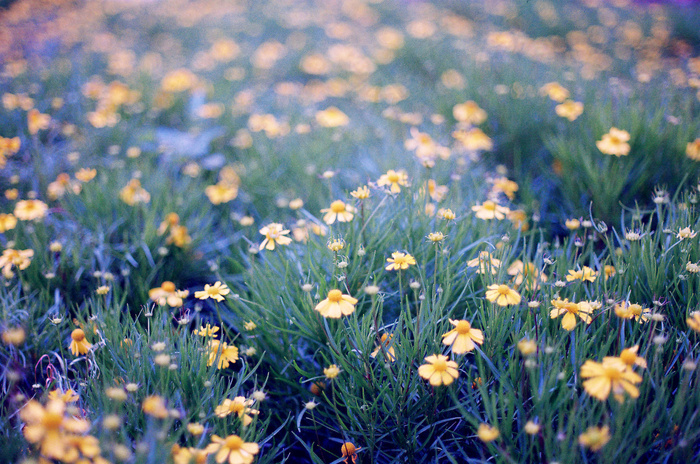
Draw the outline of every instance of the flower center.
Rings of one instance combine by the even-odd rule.
[[[342,297],[342,293],[340,290],[334,289],[328,293],[328,300],[335,303],[341,301]]]
[[[398,182],[400,177],[399,177],[398,173],[391,173],[387,175],[388,180],[392,183],[396,183]]]
[[[636,304],[633,304],[629,306],[628,310],[633,314],[636,316],[637,316],[641,315],[642,311],[642,307],[640,305]]]
[[[572,303],[567,303],[564,307],[569,313],[576,314],[578,313],[578,304],[571,302]]]
[[[45,428],[54,429],[59,428],[63,421],[63,415],[55,412],[47,412],[44,416],[42,422]]]
[[[486,210],[491,211],[495,211],[496,207],[496,205],[494,202],[490,201],[485,201],[482,205],[482,207]]]
[[[446,371],[447,367],[447,363],[444,359],[439,359],[433,363],[433,366],[436,371],[441,372]]]
[[[614,381],[618,380],[622,378],[622,373],[619,369],[612,367],[608,367],[604,369],[604,373],[605,377],[606,377],[612,381]]]
[[[456,330],[459,334],[464,335],[469,333],[471,329],[471,326],[469,322],[465,321],[459,321],[457,325],[456,326]]]
[[[345,211],[346,207],[345,208],[345,203],[339,200],[336,200],[331,204],[330,208],[332,212],[336,213],[340,213],[344,211]]]
[[[234,435],[227,437],[225,441],[225,447],[231,450],[236,450],[240,449],[243,443],[243,440],[239,437],[235,435]]]
[[[499,285],[498,290],[497,288],[498,293],[502,295],[506,295],[509,294],[510,290],[510,288],[506,285]]]

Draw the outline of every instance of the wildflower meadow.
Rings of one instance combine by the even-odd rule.
[[[0,9],[0,463],[350,464],[391,463],[700,463],[700,171],[700,4],[691,1],[581,0],[3,0]]]

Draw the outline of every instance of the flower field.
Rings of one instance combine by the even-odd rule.
[[[700,463],[700,118],[700,5],[693,2],[650,2],[626,0],[270,0],[124,1],[14,0],[0,3],[0,463],[348,463]]]

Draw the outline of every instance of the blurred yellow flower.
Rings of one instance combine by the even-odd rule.
[[[472,207],[472,211],[476,212],[476,217],[480,219],[487,220],[492,219],[503,220],[509,212],[510,210],[506,207],[499,205],[493,201],[487,200],[480,205],[476,205]]]
[[[638,304],[631,304],[628,302],[622,302],[614,306],[614,311],[617,316],[623,319],[630,319],[634,318],[638,322],[642,324],[649,320],[651,317],[651,310],[648,308],[644,308]]]
[[[335,127],[344,126],[348,124],[350,120],[349,120],[348,116],[336,107],[332,106],[316,113],[316,120],[320,126],[331,128]]]
[[[700,137],[691,142],[687,143],[686,148],[686,153],[687,157],[695,161],[700,161]]]
[[[528,339],[522,339],[517,343],[517,347],[523,356],[529,356],[537,352],[537,345],[536,341]]]
[[[362,200],[369,198],[370,194],[370,189],[366,186],[362,186],[351,192],[350,191],[350,195],[357,199]]]
[[[579,435],[578,443],[594,452],[598,451],[608,443],[611,438],[608,425],[601,427],[589,427],[583,434]]]
[[[408,186],[408,178],[407,174],[403,171],[399,171],[389,170],[378,179],[377,184],[379,186],[390,186],[390,192],[394,194],[401,192],[401,186]]]
[[[498,273],[498,269],[501,265],[501,261],[493,257],[490,252],[483,250],[485,251],[481,251],[477,257],[472,259],[467,262],[467,267],[477,267],[476,274],[486,274],[490,273],[494,275]]]
[[[371,358],[376,358],[380,351],[384,351],[386,361],[391,362],[395,362],[396,358],[395,350],[392,343],[393,334],[386,334],[386,333],[381,336],[380,340],[380,344],[371,354]]]
[[[131,179],[127,185],[120,191],[119,196],[127,205],[133,206],[139,203],[146,203],[150,202],[150,194],[141,186],[141,182],[137,179]]]
[[[431,355],[425,358],[426,364],[419,366],[418,372],[421,377],[428,381],[432,386],[449,385],[459,376],[458,366],[456,362],[449,360],[447,356],[438,354],[436,355]]]
[[[0,258],[0,268],[2,268],[2,273],[5,278],[9,279],[14,276],[13,268],[20,270],[24,270],[29,266],[34,255],[34,251],[30,249],[24,250],[17,250],[9,248],[4,250]]]
[[[612,127],[608,133],[603,135],[601,140],[596,142],[596,145],[601,152],[605,154],[617,156],[619,157],[628,155],[630,150],[630,145],[627,143],[630,139],[630,134],[626,131]]]
[[[2,331],[1,337],[4,344],[9,345],[16,346],[20,346],[24,342],[26,338],[26,334],[25,330],[21,327],[15,327],[13,328],[7,328]]]
[[[49,399],[54,400],[60,400],[66,403],[70,403],[77,402],[80,397],[76,392],[71,389],[69,389],[65,392],[58,389],[54,389],[48,395]]]
[[[265,236],[265,238],[258,248],[261,250],[265,249],[270,250],[274,250],[276,245],[287,245],[291,243],[292,239],[286,236],[290,231],[283,228],[283,225],[278,223],[272,223],[260,229],[260,233]]]
[[[216,416],[222,418],[235,413],[241,420],[244,426],[248,426],[253,421],[253,417],[250,415],[258,415],[259,411],[255,409],[251,408],[253,401],[242,396],[238,396],[233,399],[224,399],[221,405],[217,406],[214,412]]]
[[[215,339],[208,342],[208,352],[209,350],[207,366],[211,366],[217,361],[217,369],[228,368],[230,363],[235,363],[238,359],[238,348],[233,345],[229,345],[225,342],[224,342]]]
[[[40,130],[44,130],[48,129],[51,121],[51,117],[47,114],[42,114],[36,109],[32,109],[27,113],[28,129],[30,134],[33,135],[37,134]]]
[[[556,299],[551,301],[553,308],[550,312],[550,318],[554,319],[563,314],[564,316],[561,322],[564,329],[571,332],[576,326],[576,316],[579,316],[582,320],[588,324],[590,324],[592,320],[590,314],[592,313],[593,309],[589,303],[585,301],[578,303],[571,302],[567,299]]]
[[[690,313],[688,318],[686,320],[688,327],[690,328],[694,331],[700,334],[700,311],[695,311],[691,313]]]
[[[69,349],[75,356],[87,354],[92,346],[93,345],[86,340],[84,331],[79,328],[72,330],[71,337],[71,342],[69,346]]]
[[[44,218],[48,210],[48,206],[42,201],[34,199],[29,200],[22,200],[17,202],[14,209],[14,216],[20,220],[27,221]]]
[[[477,433],[478,438],[483,442],[486,443],[496,440],[500,436],[500,432],[497,428],[484,423],[481,423],[478,428]]]
[[[330,380],[334,379],[339,375],[340,371],[340,370],[337,365],[333,364],[328,367],[329,368],[324,368],[323,371],[326,378]]]
[[[577,119],[583,112],[584,107],[582,103],[569,100],[567,100],[560,104],[555,107],[555,111],[558,116],[568,119],[569,121],[573,121]]]
[[[482,124],[487,118],[487,113],[475,102],[470,100],[464,103],[456,104],[453,108],[453,117],[459,122],[474,125]]]
[[[619,357],[619,359],[629,367],[638,366],[642,368],[647,368],[647,363],[645,359],[637,355],[639,349],[639,345],[635,345],[632,347],[623,349]]]
[[[562,86],[557,82],[550,82],[541,87],[539,91],[540,95],[547,96],[551,99],[560,103],[565,101],[570,95],[568,90]]]
[[[83,168],[81,169],[75,173],[75,178],[84,183],[86,183],[95,178],[97,171],[94,169]]]
[[[334,289],[328,292],[327,298],[318,303],[315,308],[323,317],[337,319],[342,316],[346,316],[353,313],[358,300],[349,295],[343,294],[340,290]]]
[[[220,182],[216,184],[207,186],[205,189],[205,193],[212,204],[216,205],[229,202],[236,198],[238,194],[238,189],[236,185],[223,182]]]
[[[161,396],[155,395],[150,395],[145,398],[142,403],[142,409],[144,413],[153,417],[160,419],[164,419],[168,417],[168,412],[165,401]]]
[[[610,357],[604,357],[602,364],[588,359],[582,366],[580,373],[582,378],[588,379],[583,382],[583,386],[588,394],[602,401],[607,400],[611,391],[618,402],[623,402],[624,398],[623,393],[626,392],[633,398],[639,397],[639,389],[634,385],[641,382],[642,378],[631,370],[623,361],[618,358]]]
[[[460,142],[467,151],[493,150],[493,140],[485,134],[480,128],[473,128],[467,131],[463,130],[458,130],[452,133],[453,138]]]

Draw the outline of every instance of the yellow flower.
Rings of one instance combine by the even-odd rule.
[[[593,309],[589,303],[585,301],[579,303],[569,302],[568,299],[556,299],[551,301],[551,302],[554,307],[550,312],[550,318],[554,319],[563,314],[562,323],[562,328],[568,331],[572,331],[575,327],[576,323],[576,316],[579,316],[582,320],[588,324],[590,324],[592,320],[590,314],[592,313]]]
[[[556,114],[561,117],[566,118],[570,121],[574,121],[582,114],[583,110],[583,103],[577,102],[571,100],[567,100],[562,103],[556,106],[555,109]]]
[[[220,464],[226,462],[230,464],[251,464],[259,450],[258,444],[254,443],[244,442],[238,435],[230,435],[224,439],[216,435],[211,435],[212,443],[206,447],[206,451],[210,454],[216,453],[215,461]]]
[[[335,127],[344,126],[348,124],[350,120],[349,120],[348,116],[336,107],[332,106],[316,113],[316,121],[322,126],[331,128]]]
[[[566,280],[570,282],[577,280],[595,282],[598,272],[587,266],[585,266],[579,270],[569,270],[567,275]]]
[[[14,214],[19,220],[27,221],[44,218],[48,210],[48,206],[40,200],[31,199],[29,200],[24,200],[18,201],[16,205],[15,204]]]
[[[238,359],[238,348],[232,345],[229,345],[225,342],[221,342],[218,340],[210,340],[208,344],[209,353],[208,356],[207,366],[212,366],[217,361],[217,369],[228,368],[230,363],[235,363]]]
[[[579,436],[579,444],[595,452],[599,451],[604,446],[608,443],[611,438],[608,425],[601,427],[589,427],[584,433]]]
[[[207,322],[206,326],[200,326],[199,330],[195,331],[196,334],[203,337],[215,337],[217,332],[221,329],[217,326],[213,326],[213,327],[208,323]]]
[[[691,142],[687,143],[686,148],[686,153],[687,157],[695,161],[700,161],[700,137]]]
[[[328,367],[323,369],[324,374],[327,379],[331,380],[335,378],[339,375],[340,371],[340,370],[337,365],[333,364]]]
[[[472,351],[476,347],[475,343],[479,344],[483,344],[484,339],[482,330],[472,328],[469,322],[465,320],[450,320],[450,322],[455,328],[442,335],[443,339],[443,345],[452,346],[452,352],[455,354],[460,354]]]
[[[505,306],[519,304],[521,300],[520,294],[506,285],[493,284],[489,286],[486,292],[486,297],[489,301],[494,302],[500,306]]]
[[[19,270],[24,270],[29,266],[34,255],[34,251],[30,249],[24,250],[16,250],[9,248],[4,250],[0,258],[0,268],[2,268],[2,273],[4,277],[8,279],[14,276],[12,269],[13,267]]]
[[[487,220],[492,219],[503,220],[510,211],[507,207],[501,206],[490,200],[486,200],[482,205],[476,205],[472,207],[472,211],[476,212],[476,217],[480,219]]]
[[[524,426],[524,430],[527,434],[531,435],[535,435],[539,433],[541,426],[533,421],[532,420],[528,420]]]
[[[551,82],[546,84],[539,89],[540,95],[547,96],[551,99],[560,103],[566,100],[570,95],[568,90],[556,82]]]
[[[565,220],[565,224],[566,228],[573,231],[574,230],[578,229],[580,226],[580,220],[576,218],[571,218],[573,219],[569,219]]]
[[[229,202],[236,198],[238,194],[238,186],[225,182],[220,182],[216,184],[205,187],[205,193],[212,204],[216,205]]]
[[[536,341],[527,339],[522,339],[516,344],[519,350],[523,356],[529,356],[537,352],[537,345]]]
[[[219,302],[225,300],[224,296],[230,293],[230,291],[226,285],[221,283],[220,281],[216,281],[214,285],[205,284],[204,291],[196,291],[194,296],[199,299],[204,300],[210,298],[212,298]]]
[[[692,329],[694,331],[700,334],[700,313],[699,311],[695,311],[691,313],[690,313],[688,318],[686,320],[688,327]]]
[[[495,275],[498,271],[498,269],[501,265],[501,261],[495,258],[487,251],[481,251],[477,257],[472,259],[467,262],[467,267],[478,267],[476,271],[478,275],[479,274],[485,274],[490,273]]]
[[[448,357],[443,355],[438,354],[426,357],[425,360],[428,364],[421,365],[418,370],[420,376],[428,381],[432,386],[449,385],[459,376],[458,366],[456,362],[448,360]]]
[[[348,222],[353,219],[355,210],[352,206],[345,204],[342,200],[337,200],[331,203],[330,208],[325,209],[321,209],[321,213],[326,213],[323,218],[324,222],[329,225],[333,224],[336,220],[339,222]]]
[[[687,238],[694,238],[697,234],[698,233],[690,229],[690,227],[686,227],[684,228],[679,230],[677,237],[679,240],[683,240]]]
[[[394,194],[401,192],[401,186],[408,186],[408,178],[407,174],[403,171],[399,171],[389,170],[378,179],[377,184],[379,186],[390,186],[390,192]]]
[[[255,415],[259,414],[259,411],[250,407],[253,405],[253,400],[246,400],[244,396],[239,396],[232,399],[225,399],[222,404],[215,408],[215,416],[222,418],[234,413],[240,418],[244,426],[248,426],[252,421],[253,419],[251,415]]]
[[[470,100],[464,103],[456,104],[453,108],[453,115],[456,121],[472,125],[478,125],[484,122],[487,118],[487,113],[475,102]]]
[[[26,334],[25,330],[21,327],[17,327],[13,328],[8,328],[4,330],[1,337],[4,344],[8,345],[19,346],[24,342],[26,338]]]
[[[80,170],[75,173],[75,178],[84,183],[86,183],[95,178],[97,172],[95,169],[81,168]]]
[[[633,398],[639,397],[639,389],[634,385],[641,382],[642,378],[631,370],[623,361],[618,358],[610,357],[604,357],[602,364],[588,359],[582,366],[580,373],[582,378],[589,379],[583,382],[583,386],[588,394],[602,401],[606,400],[612,392],[618,402],[622,402],[624,398],[622,393],[626,392]]]
[[[481,423],[478,428],[477,433],[478,438],[485,443],[487,443],[495,440],[501,435],[498,429],[489,425],[485,423]]]
[[[380,351],[384,351],[386,361],[390,362],[394,362],[396,360],[396,356],[394,348],[392,344],[393,335],[387,334],[383,334],[380,339],[380,345],[371,353],[371,357],[376,358]]]
[[[190,447],[184,448],[176,443],[171,447],[171,456],[174,464],[190,464],[193,462],[196,464],[206,464],[209,453],[205,450],[201,450],[196,448]]]
[[[444,240],[445,236],[443,233],[438,231],[439,232],[433,232],[427,235],[428,240],[436,244]]]
[[[469,151],[492,150],[493,148],[493,142],[480,128],[473,128],[467,131],[463,130],[458,130],[452,133],[453,138],[460,142],[465,149]]]
[[[192,88],[197,82],[197,76],[188,69],[181,68],[169,72],[169,73],[164,76],[161,82],[161,89],[166,92],[177,93]]]
[[[619,317],[623,319],[630,319],[634,318],[638,322],[642,324],[649,320],[651,317],[651,310],[648,308],[644,308],[638,304],[631,304],[628,302],[624,302],[615,305],[614,310],[615,314]]]
[[[323,317],[337,319],[344,315],[346,316],[353,313],[358,300],[349,295],[343,294],[340,290],[334,289],[328,292],[327,298],[318,303],[315,308]]]
[[[608,133],[603,135],[601,140],[596,142],[596,145],[601,152],[605,154],[617,156],[619,157],[628,155],[630,150],[630,145],[627,143],[630,139],[630,134],[626,131],[612,127]]]
[[[142,409],[144,413],[159,419],[163,419],[168,417],[168,412],[165,401],[161,396],[155,395],[150,395],[143,400],[142,405]]]
[[[291,243],[292,239],[286,236],[290,231],[283,228],[282,224],[276,223],[272,223],[260,229],[260,233],[265,236],[265,238],[258,248],[261,250],[265,249],[270,250],[274,250],[276,245],[287,245]]]
[[[76,392],[69,388],[66,392],[63,392],[58,389],[54,389],[48,395],[49,399],[54,400],[60,400],[66,403],[71,403],[79,401],[79,396]]]
[[[90,426],[88,421],[65,416],[66,404],[60,400],[49,400],[45,407],[35,400],[30,400],[20,411],[20,417],[25,423],[23,430],[24,437],[31,444],[40,444],[40,452],[43,457],[54,460],[64,460],[72,462],[71,456],[76,457],[78,452],[73,445],[67,438],[72,434],[81,434],[87,432]]]
[[[109,293],[110,287],[106,285],[101,285],[103,286],[99,286],[96,290],[96,293],[99,295],[107,295],[105,294]]]
[[[507,272],[508,275],[515,276],[514,283],[516,287],[520,286],[524,281],[526,283],[525,287],[533,291],[539,289],[539,282],[545,282],[549,279],[536,268],[534,263],[524,263],[520,260],[517,260],[508,267]]]
[[[391,258],[387,258],[387,262],[391,263],[384,269],[389,271],[394,270],[403,270],[407,269],[411,265],[415,265],[416,263],[415,258],[411,255],[407,253],[406,254],[399,252],[393,252]]]
[[[120,191],[119,195],[122,200],[129,205],[133,206],[139,203],[148,203],[150,200],[150,195],[141,185],[140,181],[137,179],[131,179],[127,185]]]
[[[369,198],[370,194],[370,189],[366,186],[362,186],[351,192],[350,191],[350,195],[357,199],[362,200]]]
[[[447,208],[440,208],[437,213],[437,216],[440,218],[448,221],[456,219],[456,215],[451,209]]]
[[[85,338],[85,334],[83,330],[78,328],[72,331],[71,336],[72,341],[69,346],[69,350],[76,356],[86,354],[92,346]]]
[[[624,363],[630,368],[636,365],[642,368],[647,368],[647,363],[645,359],[637,355],[639,345],[635,345],[634,347],[628,348],[623,349],[619,357],[620,360]]]
[[[3,233],[7,231],[15,228],[17,224],[17,218],[12,214],[0,214],[0,233]]]
[[[495,193],[501,192],[507,196],[510,200],[514,199],[515,192],[519,190],[519,187],[517,183],[504,177],[493,180],[494,184],[492,188],[492,192]]]
[[[36,109],[32,109],[27,113],[28,123],[28,129],[30,134],[33,135],[37,134],[40,130],[44,130],[48,129],[51,121],[51,117],[47,114],[42,114]]]
[[[188,423],[186,427],[187,431],[194,436],[201,436],[204,431],[204,427],[202,424],[198,423]]]

